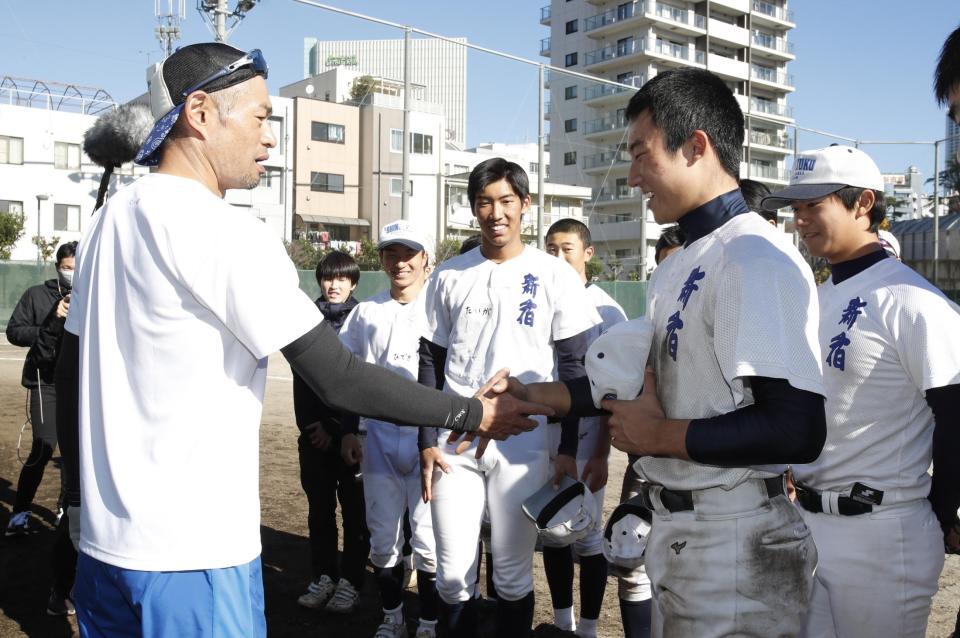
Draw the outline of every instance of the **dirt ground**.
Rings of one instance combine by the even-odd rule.
[[[292,412],[290,370],[281,357],[271,358],[261,433],[261,480],[263,564],[267,619],[271,637],[341,637],[360,638],[372,635],[381,618],[371,574],[362,592],[359,613],[346,618],[300,608],[295,602],[310,580],[306,522],[306,501],[299,484],[295,429]],[[22,637],[53,638],[72,635],[76,626],[65,620],[43,614],[50,581],[50,561],[58,484],[58,469],[49,465],[32,510],[43,531],[28,538],[0,539],[0,638]],[[17,436],[24,421],[26,392],[19,383],[24,350],[11,346],[0,336],[0,525],[5,527],[11,510],[20,466],[17,457]],[[949,556],[940,581],[940,590],[934,602],[927,637],[945,638],[952,630],[960,599],[960,556]],[[616,581],[610,578],[600,622],[600,637],[622,636],[616,594]],[[536,601],[535,625],[552,622],[552,613],[540,558],[535,559]],[[614,505],[627,458],[622,453],[613,454],[605,508],[607,514]],[[29,448],[29,429],[23,451],[24,456]],[[407,607],[415,605],[412,595]],[[550,634],[542,628],[537,635]]]

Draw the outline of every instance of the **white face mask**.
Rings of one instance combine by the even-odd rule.
[[[59,282],[61,286],[68,289],[72,288],[72,283],[73,279],[74,271],[71,270],[67,271],[62,270],[58,270],[58,276]]]

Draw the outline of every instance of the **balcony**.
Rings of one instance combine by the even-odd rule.
[[[549,26],[551,22],[551,17],[552,11],[550,5],[548,5],[540,8],[540,24]]]
[[[721,76],[739,81],[747,80],[748,76],[748,67],[747,63],[720,55],[712,53],[708,55],[709,64],[708,66],[709,70]]]
[[[749,131],[749,141],[751,145],[763,146],[778,149],[784,151],[792,151],[793,145],[793,140],[788,134],[782,131],[774,131],[758,130],[754,129]]]
[[[753,0],[752,5],[754,16],[771,19],[781,23],[786,23],[792,26],[794,25],[794,16],[793,12],[771,3],[760,0]]]
[[[550,57],[551,53],[551,37],[547,37],[540,40],[540,55],[546,57]]]
[[[750,38],[750,34],[747,29],[713,18],[708,21],[711,41],[718,41],[727,45],[732,45],[738,48],[748,46]]]
[[[779,70],[753,65],[751,68],[751,77],[757,81],[762,82],[791,90],[794,88],[794,80],[793,75]]]
[[[645,50],[646,41],[642,38],[634,38],[627,41],[615,44],[609,45],[600,49],[586,52],[584,56],[584,63],[586,67],[593,66],[603,63],[643,53]]]
[[[741,174],[747,169],[746,174],[742,176],[747,178],[781,183],[785,183],[789,182],[789,171],[778,167],[759,164],[751,162],[750,164],[741,164]]]
[[[751,108],[751,112],[758,114],[773,116],[788,119],[793,119],[793,109],[787,105],[760,99],[752,98],[750,104]]]
[[[665,57],[701,65],[705,65],[706,59],[705,51],[695,50],[691,59],[691,46],[680,45],[661,39],[657,39],[654,48],[652,52]]]
[[[788,41],[783,38],[777,37],[755,30],[752,37],[752,42],[758,53],[768,52],[779,58],[794,59],[795,56],[793,43]]]
[[[614,205],[624,203],[632,203],[641,199],[641,193],[638,189],[627,186],[622,186],[608,190],[604,189],[599,192],[594,201],[594,206],[601,206]]]
[[[591,37],[604,37],[616,31],[633,27],[643,17],[644,9],[644,2],[639,2],[635,4],[627,4],[587,17],[584,22],[584,32]]]
[[[671,5],[658,2],[650,2],[653,10],[652,13],[657,19],[670,22],[680,27],[677,31],[683,33],[690,35],[701,35],[706,29],[706,17],[685,9],[680,9]],[[647,13],[650,14],[651,7],[647,6]]]
[[[584,122],[582,130],[584,137],[594,142],[600,142],[604,141],[617,142],[621,141],[625,137],[624,133],[627,123],[624,111],[608,114],[604,117]]]
[[[584,103],[593,106],[599,106],[605,103],[614,101],[614,96],[620,96],[625,93],[632,95],[633,90],[623,87],[604,84],[593,84],[586,87],[584,93]],[[645,75],[636,75],[622,83],[638,88],[646,82]]]
[[[628,165],[630,161],[630,157],[628,152],[624,150],[609,150],[603,152],[591,155],[585,156],[583,160],[583,168],[588,171],[600,169],[605,170],[611,167],[624,166]]]

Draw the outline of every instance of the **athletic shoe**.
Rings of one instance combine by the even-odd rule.
[[[330,577],[326,575],[322,575],[319,579],[310,583],[307,592],[298,598],[298,604],[307,608],[316,609],[323,607],[330,598],[334,591],[335,585]]]
[[[386,615],[374,635],[374,638],[408,638],[408,632],[405,623],[401,620],[399,624],[389,615]],[[419,638],[420,635],[419,630],[417,636]]]
[[[69,597],[58,595],[55,591],[51,591],[47,604],[46,613],[51,616],[71,616],[76,614],[75,607]]]
[[[352,613],[356,609],[359,593],[348,580],[341,578],[337,584],[334,592],[332,596],[325,606],[326,611],[334,613],[345,614]]]
[[[30,524],[30,516],[29,512],[25,511],[19,513],[13,514],[10,518],[5,531],[5,537],[28,535],[37,531]]]
[[[428,625],[421,622],[419,625],[415,638],[436,638],[436,623],[432,623]]]

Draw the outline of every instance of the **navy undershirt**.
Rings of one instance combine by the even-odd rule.
[[[877,249],[865,255],[843,262],[835,264],[831,264],[831,280],[836,285],[862,272],[873,265],[889,257],[885,250],[877,243]]]
[[[677,222],[684,234],[685,240],[685,247],[718,229],[735,216],[751,212],[748,207],[739,189],[735,189],[711,200],[683,215]]]

